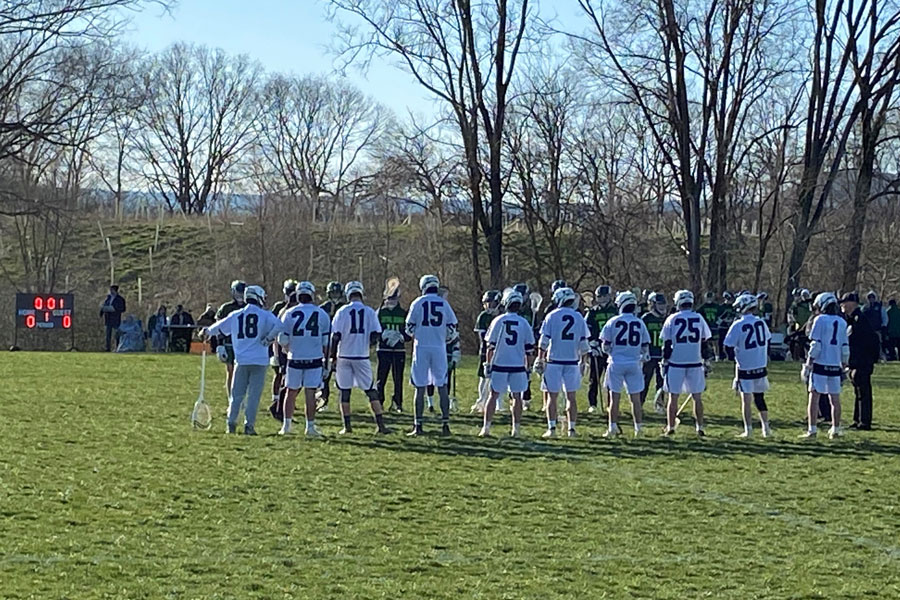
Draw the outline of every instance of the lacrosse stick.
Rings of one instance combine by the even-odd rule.
[[[675,423],[675,427],[679,426],[681,422],[679,416],[683,411],[687,405],[692,399],[692,395],[688,394],[686,399],[681,405],[678,410],[676,414]]]
[[[589,308],[593,306],[595,301],[595,294],[591,291],[585,291],[580,294],[583,303],[585,307]]]
[[[383,298],[386,299],[397,296],[399,293],[400,282],[399,278],[395,277],[391,277],[386,280],[384,289],[383,294]]]
[[[201,366],[201,378],[199,395],[194,405],[191,418],[191,422],[194,429],[209,430],[212,424],[212,418],[209,405],[205,401],[204,395],[205,389],[205,376],[206,352],[204,348],[202,353]]]
[[[540,293],[536,292],[533,292],[529,295],[528,300],[530,303],[533,314],[537,314],[540,309],[543,302],[543,299]]]

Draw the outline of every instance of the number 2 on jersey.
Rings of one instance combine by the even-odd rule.
[[[575,324],[575,318],[571,315],[563,315],[562,320],[565,325],[561,333],[561,340],[569,341],[574,339],[574,334],[572,330]]]

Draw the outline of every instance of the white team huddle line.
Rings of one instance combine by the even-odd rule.
[[[303,281],[309,300],[284,311],[280,319],[263,308],[266,293],[256,286],[247,287],[247,305],[204,330],[207,335],[232,335],[236,369],[227,424],[231,432],[246,394],[245,430],[252,433],[268,356],[267,347],[276,342],[287,352],[286,386],[289,391],[319,389],[333,368],[341,392],[357,387],[370,395],[373,385],[369,348],[382,330],[374,310],[363,303],[362,284],[348,284],[349,303],[338,310],[332,323],[326,312],[314,304],[314,287]],[[578,297],[570,287],[555,290],[552,309],[541,324],[537,345],[530,324],[517,313],[526,301],[519,292],[508,288],[501,301],[507,312],[494,318],[487,332],[488,361],[483,365],[493,400],[507,392],[513,397],[513,436],[519,436],[523,396],[532,369],[540,375],[548,426],[544,437],[555,437],[557,394],[566,393],[569,435],[574,437],[577,414],[575,399],[591,351],[587,319],[575,309]],[[708,365],[707,342],[712,336],[705,319],[693,310],[693,294],[683,290],[675,294],[676,311],[665,320],[660,337],[663,344],[663,389],[669,396],[665,434],[672,435],[677,424],[679,394],[688,394],[693,401],[697,433],[703,435],[702,393],[705,389]],[[411,436],[421,434],[424,420],[420,403],[426,386],[434,385],[441,391],[444,434],[449,433],[449,405],[446,401],[448,368],[446,345],[458,336],[458,321],[448,301],[438,295],[438,279],[426,275],[419,284],[423,294],[412,303],[405,322],[405,337],[414,341],[410,381],[417,391],[416,412]],[[610,392],[609,425],[606,436],[618,435],[618,403],[622,393],[631,395],[635,435],[642,433],[641,392],[645,391],[642,364],[650,360],[650,335],[645,323],[636,316],[637,299],[631,291],[617,294],[615,304],[621,313],[607,321],[599,336],[603,352],[609,359],[604,385]],[[735,390],[743,397],[744,437],[750,437],[750,402],[752,398],[759,410],[764,436],[771,434],[763,395],[768,389],[767,348],[771,335],[766,323],[756,315],[757,297],[743,294],[733,303],[741,317],[732,323],[723,343],[736,357]],[[833,314],[821,314],[813,323],[809,361],[802,372],[810,390],[810,424],[806,438],[816,434],[812,404],[819,394],[828,394],[838,406],[830,435],[839,435],[839,393],[848,351],[846,322]],[[820,310],[838,303],[832,294],[821,294],[815,301]],[[490,435],[493,401],[488,403],[481,435]],[[371,398],[380,432],[384,433],[380,403]],[[307,433],[317,435],[313,416],[307,409]],[[351,430],[345,413],[346,431]]]

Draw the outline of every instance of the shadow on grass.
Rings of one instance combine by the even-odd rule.
[[[544,440],[539,438],[511,438],[505,436],[506,426],[497,425],[495,431],[503,434],[487,439],[455,434],[447,438],[438,437],[439,427],[426,428],[426,437],[417,439],[406,439],[403,432],[395,431],[391,436],[380,438],[340,438],[338,442],[361,447],[382,449],[387,451],[431,455],[464,456],[497,460],[581,460],[601,458],[644,459],[648,457],[685,458],[726,458],[740,456],[778,457],[783,456],[832,457],[865,459],[878,455],[900,455],[900,445],[885,444],[868,440],[828,440],[824,437],[820,440],[801,441],[793,439],[793,431],[775,439],[731,440],[716,438],[698,439],[689,427],[682,426],[674,438],[658,437],[658,430],[648,430],[642,438],[635,440],[623,438],[607,440],[599,436],[589,435],[573,439]]]

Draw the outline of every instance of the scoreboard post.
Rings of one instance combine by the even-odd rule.
[[[75,309],[74,294],[51,294],[17,293],[14,338],[14,347],[17,347],[19,329],[32,330],[69,332],[71,336],[71,348],[74,349],[75,341],[74,317]]]

